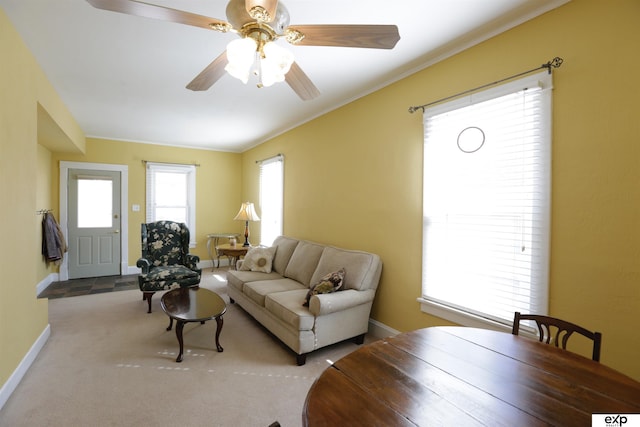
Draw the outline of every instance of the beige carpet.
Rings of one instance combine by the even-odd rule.
[[[136,290],[49,300],[51,336],[44,348],[0,413],[0,426],[241,426],[267,426],[277,419],[283,427],[302,425],[301,415],[306,394],[315,379],[330,363],[359,348],[354,343],[345,342],[314,352],[308,356],[306,365],[299,367],[295,365],[295,355],[237,306],[229,304],[220,340],[225,352],[215,352],[215,321],[186,324],[184,330],[185,355],[183,363],[175,363],[178,345],[174,330],[166,331],[168,317],[161,311],[159,293],[154,297],[152,314],[148,314],[140,292]],[[201,286],[218,292],[228,302],[224,270],[204,272]]]

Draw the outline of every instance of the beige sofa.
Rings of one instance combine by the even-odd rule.
[[[237,262],[237,270],[228,271],[228,293],[232,303],[236,303],[276,336],[297,354],[297,365],[304,365],[308,353],[322,347],[354,337],[356,344],[361,344],[367,331],[370,312],[381,274],[382,264],[379,256],[371,253],[343,249],[280,235],[269,250],[273,257],[265,267],[264,258],[258,267],[264,271],[248,271],[242,260]],[[310,296],[308,307],[303,305],[311,286],[317,283],[326,275],[344,268],[346,273],[341,288],[335,292]],[[246,258],[247,264],[253,262]]]

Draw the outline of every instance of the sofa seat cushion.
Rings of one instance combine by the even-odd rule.
[[[315,316],[310,312],[308,308],[302,306],[301,301],[303,301],[308,290],[306,289],[299,289],[295,290],[272,293],[268,294],[265,299],[265,307],[267,311],[288,325],[300,331],[313,330],[315,323]]]
[[[227,282],[229,286],[232,286],[237,289],[242,293],[244,289],[244,284],[247,282],[251,282],[269,280],[284,279],[281,275],[275,272],[268,273],[245,271],[229,270],[227,273]]]
[[[308,289],[296,281],[286,278],[280,279],[249,282],[245,283],[243,289],[243,294],[260,306],[265,307],[265,298],[268,294],[301,289],[306,296]]]

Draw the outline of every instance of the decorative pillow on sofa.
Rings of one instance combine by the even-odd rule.
[[[245,256],[240,267],[240,271],[249,271],[269,273],[272,271],[272,267],[273,259],[277,249],[277,247],[256,247],[249,250]]]
[[[321,278],[316,284],[312,285],[304,300],[303,306],[308,307],[311,296],[319,294],[323,294],[335,292],[339,290],[342,286],[346,272],[344,268],[341,268],[340,270],[330,273]]]

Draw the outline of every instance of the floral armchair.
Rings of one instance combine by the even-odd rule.
[[[138,278],[140,289],[143,293],[143,300],[148,301],[148,313],[151,313],[151,300],[154,293],[158,291],[167,290],[182,287],[198,286],[201,279],[201,270],[196,265],[200,261],[199,256],[188,254],[190,235],[186,224],[169,221],[158,221],[153,223],[141,224],[142,256],[136,264],[142,271]]]

